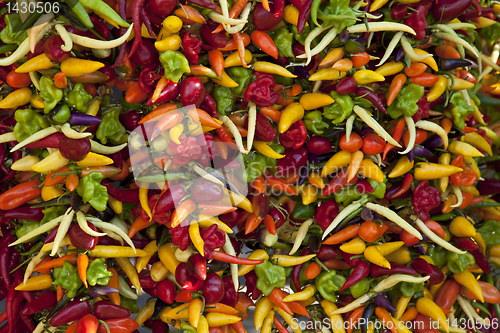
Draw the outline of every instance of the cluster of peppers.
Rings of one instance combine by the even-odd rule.
[[[328,318],[332,332],[497,332],[500,315],[500,112],[500,19],[500,4],[474,0],[373,0],[350,2],[346,0],[234,1],[184,0],[179,3],[163,0],[64,0],[58,13],[14,13],[6,3],[0,4],[0,79],[2,83],[0,116],[0,298],[6,300],[6,311],[0,315],[0,332],[90,332],[133,333],[142,326],[161,333],[172,329],[205,333],[244,333],[251,308],[255,330],[302,333],[298,319],[313,329]],[[143,293],[151,296],[140,310],[137,299]]]

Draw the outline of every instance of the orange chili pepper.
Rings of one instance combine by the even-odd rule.
[[[60,299],[64,296],[65,292],[59,284],[57,287],[57,291],[56,298],[57,296],[57,301],[62,300]]]
[[[351,55],[351,60],[353,64],[354,67],[357,68],[361,67],[365,65],[370,61],[370,57],[368,53],[364,52],[360,52],[362,53],[356,53]]]
[[[248,217],[245,224],[245,234],[249,234],[259,226],[262,220],[258,219],[255,214],[251,213]]]
[[[156,108],[150,113],[145,116],[140,120],[139,120],[138,124],[142,124],[151,120],[164,114],[175,110],[178,109],[177,105],[174,103],[166,103]]]
[[[356,224],[347,227],[343,229],[326,239],[323,243],[324,244],[330,245],[339,244],[343,242],[351,239],[357,236],[360,226],[360,224]]]
[[[205,307],[205,312],[210,313],[210,312],[221,313],[225,314],[234,315],[238,314],[238,310],[228,305],[221,303],[207,303]]]
[[[453,125],[452,121],[448,118],[443,118],[441,121],[441,126],[445,131],[448,134],[450,131]]]
[[[86,274],[89,263],[89,259],[87,255],[85,254],[80,254],[77,259],[77,266],[80,278],[85,286],[87,288],[88,288],[88,284],[86,278]]]
[[[292,186],[291,186],[283,179],[273,175],[269,175],[271,176],[266,176],[266,185],[269,186],[274,189],[286,192],[287,193],[293,195],[297,195],[295,191]]]
[[[192,117],[194,119],[198,118],[201,124],[201,125],[213,128],[220,128],[221,126],[220,124],[205,111],[201,109],[195,108],[197,109],[192,109],[188,111],[188,115]]]
[[[59,176],[53,176],[54,174],[64,172],[68,172],[69,170],[68,166],[66,166],[54,171],[52,171],[47,175],[45,179],[44,186],[48,187],[53,186],[57,184],[62,183],[63,180],[66,179],[67,175]]]
[[[385,320],[386,324],[387,322],[386,327],[390,329],[392,333],[398,333],[396,326],[389,313],[386,309],[379,307],[378,306],[375,310],[376,317],[377,316],[383,323]]]
[[[66,180],[66,187],[70,192],[74,191],[77,187],[79,183],[79,178],[76,174],[72,174],[68,176]]]
[[[183,5],[183,7],[179,8],[174,11],[174,14],[180,18],[184,19],[188,19],[190,21],[202,24],[205,24],[206,22],[205,18],[198,11],[192,7],[191,6]]]
[[[436,55],[440,58],[445,59],[460,59],[460,53],[454,48],[448,45],[440,45],[435,48]]]
[[[112,273],[112,274],[108,283],[107,286],[113,288],[117,290],[119,290],[119,281],[118,277],[119,277],[117,272],[114,268],[108,267],[107,270]],[[108,294],[108,295],[110,302],[116,305],[120,305],[121,304],[121,300],[118,292],[116,293],[112,293]]]
[[[128,232],[128,236],[131,238],[135,236],[139,231],[149,227],[157,222],[153,219],[149,220],[144,220],[141,215],[135,219]]]
[[[54,75],[54,85],[58,88],[63,89],[67,87],[68,83],[65,73],[61,72],[60,72]]]
[[[193,200],[189,199],[182,201],[176,208],[171,217],[171,228],[174,228],[180,224],[184,219],[188,217],[188,215],[194,212],[196,208],[196,204]]]
[[[222,52],[218,50],[210,50],[208,53],[208,59],[210,64],[218,76],[221,77],[224,70],[224,58]]]
[[[423,73],[419,75],[411,78],[410,82],[424,87],[430,87],[436,83],[439,79],[440,78],[436,75],[428,73]]]
[[[39,269],[44,270],[53,268],[58,267],[62,267],[65,261],[67,261],[74,265],[76,262],[76,254],[72,254],[70,255],[66,255],[49,261],[44,263],[40,263],[35,267],[34,271],[39,271]]]
[[[306,268],[305,273],[305,275],[307,279],[314,279],[321,273],[322,269],[322,268],[319,264],[315,262],[311,262]]]
[[[278,110],[272,107],[261,107],[260,112],[261,113],[275,122],[279,122],[281,115],[281,111]]]
[[[287,313],[291,315],[293,315],[293,311],[289,308],[288,303],[283,302],[283,298],[285,297],[284,292],[279,288],[275,287],[272,292],[268,296],[271,301],[277,306]]]
[[[249,68],[245,60],[245,46],[246,46],[241,36],[241,33],[239,32],[234,34],[233,33],[233,38],[237,45],[239,56],[243,67],[245,68]]]
[[[161,119],[157,122],[153,130],[153,132],[151,136],[151,141],[163,132],[175,126],[180,123],[183,119],[183,114],[178,111],[174,111],[167,114],[163,115]]]
[[[427,67],[427,65],[423,63],[412,63],[410,67],[405,67],[404,72],[408,77],[414,77],[420,75],[426,71]]]
[[[359,307],[353,311],[349,317],[347,331],[349,333],[351,333],[356,325],[356,324],[362,316],[363,310],[364,312],[364,307]]]
[[[160,80],[158,82],[153,93],[152,100],[151,99],[152,103],[153,103],[157,100],[160,95],[162,91],[167,85],[169,80],[164,76],[162,76]]]
[[[238,45],[233,37],[227,41],[226,46],[223,48],[219,48],[217,49],[223,52],[228,51],[232,51],[238,49]],[[249,35],[245,33],[240,33],[240,36],[242,40],[245,47],[249,45],[251,40]]]
[[[406,125],[404,118],[400,118],[397,123],[393,134],[392,133],[393,139],[397,142],[399,142],[402,136],[404,129]],[[389,143],[387,143],[384,149],[383,156],[384,161],[385,159],[387,154],[394,146]]]
[[[217,136],[214,136],[214,142],[216,143],[219,153],[220,151],[221,156],[223,159],[227,159],[228,155],[228,145],[224,142]]]
[[[253,188],[256,192],[262,194],[263,192],[264,194],[266,190],[265,187],[265,181],[263,176],[262,175],[258,177],[251,183],[251,188]]]
[[[237,207],[222,204],[216,203],[212,204],[198,204],[198,208],[200,209],[200,213],[211,216],[216,216],[218,215],[228,213],[237,210]]]
[[[75,332],[77,327],[78,321],[73,321],[68,327],[65,332],[66,333],[73,333]]]
[[[272,38],[266,33],[258,30],[254,30],[251,35],[252,40],[262,51],[276,59],[278,58],[278,49]]]
[[[394,77],[394,78],[391,83],[387,94],[387,105],[390,106],[400,91],[407,79],[406,75],[404,74],[399,74]]]

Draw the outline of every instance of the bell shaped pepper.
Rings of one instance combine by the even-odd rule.
[[[44,101],[44,111],[47,115],[57,104],[63,98],[64,94],[63,90],[56,87],[54,84],[53,80],[49,79],[48,77],[42,76],[39,83],[40,85],[40,97],[42,97]]]
[[[408,297],[410,297],[419,292],[422,292],[424,287],[424,283],[401,282],[399,286],[399,289],[403,295],[403,296]]]
[[[243,160],[245,165],[245,169],[246,179],[248,183],[252,182],[254,180],[264,173],[267,165],[265,156],[259,153],[255,152],[251,152],[248,154],[243,154]]]
[[[230,88],[231,92],[237,96],[241,96],[246,88],[249,84],[251,80],[252,76],[252,70],[246,68],[240,67],[231,67],[227,69],[227,73],[231,79],[238,83],[237,87]]]
[[[358,298],[364,294],[369,291],[371,283],[371,279],[367,278],[365,278],[352,285],[349,289],[351,294],[354,298]]]
[[[69,105],[63,105],[63,106],[56,108],[50,113],[49,117],[54,121],[58,123],[62,124],[66,122],[70,119],[71,115],[71,111],[68,106]]]
[[[448,106],[444,109],[444,113],[447,118],[451,119],[454,123],[459,129],[463,129],[465,125],[465,117],[470,113],[475,111],[474,107],[468,104],[464,96],[458,91],[453,93],[449,101]]]
[[[384,174],[384,179],[382,182],[378,182],[374,180],[370,179],[368,179],[368,181],[373,188],[373,192],[371,192],[371,195],[375,196],[376,198],[380,199],[384,198],[387,186],[386,185],[386,177]]]
[[[100,181],[104,179],[105,175],[100,172],[95,171],[81,178],[79,184],[77,188],[77,192],[82,198],[83,202],[89,202],[93,208],[99,211],[105,211],[108,199],[108,195],[106,187],[100,184]]]
[[[176,83],[179,81],[184,73],[190,73],[190,68],[189,63],[185,56],[181,52],[171,50],[167,50],[159,56],[160,61],[164,68],[165,76],[168,79]]]
[[[317,17],[323,21],[322,26],[326,27],[332,25],[337,28],[339,33],[347,27],[354,25],[356,23],[355,18],[354,10],[359,8],[360,3],[355,7],[350,7],[350,3],[349,0],[330,0],[326,6],[322,6],[321,10],[317,10]],[[311,16],[314,17],[313,9],[311,11]],[[351,19],[347,17],[353,17]]]
[[[56,278],[53,284],[57,286],[61,286],[68,293],[66,293],[69,298],[75,297],[77,291],[83,284],[79,276],[76,272],[77,272],[77,268],[68,261],[64,261],[63,267],[58,267],[54,268],[54,277]]]
[[[307,129],[308,130],[320,136],[325,134],[325,130],[328,130],[329,126],[329,124],[324,121],[322,115],[321,111],[315,111],[309,112],[304,116],[303,121]]]
[[[323,116],[328,119],[332,120],[333,124],[338,124],[342,122],[351,115],[353,108],[354,104],[352,99],[348,94],[342,95],[333,90],[330,94],[335,101],[335,103],[328,105],[323,108]]]
[[[63,215],[66,209],[64,206],[52,206],[54,207],[49,207],[43,210],[44,216],[40,223],[40,225],[44,224],[58,217]]]
[[[471,265],[475,264],[475,260],[473,255],[469,253],[468,252],[464,254],[460,254],[448,251],[446,258],[448,266],[451,272],[456,273],[460,273],[464,271],[469,265]]]
[[[39,114],[30,109],[20,109],[15,112],[14,118],[17,122],[13,130],[16,136],[17,142],[22,142],[30,136],[43,129],[49,127],[48,121]]]
[[[100,140],[102,144],[107,144],[108,138],[112,144],[118,144],[126,142],[126,130],[119,120],[120,110],[116,108],[109,111],[102,116],[102,121],[98,128],[96,133],[96,137]]]
[[[88,104],[92,100],[92,96],[86,92],[82,83],[76,83],[71,91],[66,95],[65,103],[69,106],[74,108],[82,113],[86,113]]]
[[[497,231],[500,230],[500,221],[498,221],[490,220],[483,224],[478,230],[478,232],[482,237],[484,241],[487,246],[492,246],[499,245],[500,243],[500,233]]]
[[[212,92],[212,96],[215,100],[217,104],[217,112],[221,114],[221,115],[225,115],[233,110],[234,102],[231,88],[225,87],[219,85],[214,88]],[[235,89],[240,87],[236,87]]]
[[[434,246],[436,247],[429,248],[427,252],[427,254],[433,261],[435,266],[439,268],[443,267],[446,263],[448,259],[446,259],[448,251],[443,248],[440,246]]]
[[[400,117],[403,115],[408,116],[412,116],[418,111],[418,107],[417,103],[424,94],[424,87],[412,83],[401,89],[394,101],[387,109],[388,115],[395,119]]]
[[[106,285],[109,283],[110,277],[113,274],[107,270],[107,266],[105,263],[105,258],[97,258],[91,262],[87,270],[87,274],[86,275],[88,284],[91,286],[100,285]]]
[[[40,226],[40,223],[24,220],[18,220],[21,221],[24,223],[19,227],[15,229],[17,230],[15,232],[18,239],[32,231]],[[31,241],[35,239],[35,238],[32,239],[28,241]]]
[[[316,211],[315,206],[316,205],[304,205],[302,201],[299,201],[295,206],[292,212],[292,218],[300,220],[305,220],[313,217]]]
[[[360,199],[362,195],[358,190],[359,189],[355,186],[347,186],[334,193],[336,202],[345,206],[347,206],[354,201]]]
[[[267,296],[272,292],[275,287],[280,288],[284,288],[286,281],[286,273],[284,268],[278,265],[274,265],[269,261],[266,260],[264,263],[255,266],[255,272],[258,278],[256,286],[263,294]]]
[[[293,33],[289,31],[290,30],[285,27],[284,26],[276,30],[269,32],[269,35],[273,40],[278,50],[279,57],[295,57],[292,50],[292,46],[294,37]]]
[[[337,273],[334,269],[328,272],[324,272],[317,277],[315,281],[318,290],[323,297],[323,298],[332,302],[336,302],[336,294],[335,292],[339,290],[344,284],[346,282],[346,278],[340,275],[337,275]]]

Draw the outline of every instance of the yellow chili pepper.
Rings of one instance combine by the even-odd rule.
[[[285,321],[292,329],[293,332],[296,333],[302,333],[302,332],[298,323],[294,318],[293,316],[286,312],[284,310],[277,306],[274,306],[273,308]]]
[[[450,177],[447,176],[439,178],[439,187],[441,191],[441,192],[445,192],[447,187],[448,187],[449,182],[449,178]],[[440,156],[438,161],[440,165],[450,165],[451,160],[451,156],[449,153],[445,153]]]
[[[20,291],[31,291],[44,290],[52,287],[52,278],[50,274],[40,274],[40,275],[29,278],[26,282],[26,284],[22,283],[15,287],[15,290]]]
[[[69,58],[62,62],[60,67],[62,72],[66,74],[66,76],[70,78],[92,73],[98,70],[104,66],[104,64],[100,62],[81,59],[75,58]]]
[[[166,279],[170,273],[169,272],[167,268],[165,267],[161,261],[156,261],[158,262],[153,263],[151,267],[150,274],[152,280],[156,282],[160,282]]]
[[[406,264],[410,262],[412,258],[411,257],[408,247],[404,246],[401,247],[401,248],[385,256],[386,259],[390,262],[398,264]]]
[[[227,68],[237,66],[242,66],[242,63],[238,51],[235,51],[227,57],[224,61],[224,68]],[[253,58],[252,54],[249,50],[245,49],[245,54],[244,59],[245,57],[245,63],[249,64],[252,60]]]
[[[178,17],[174,15],[169,15],[171,16],[166,17],[163,22],[162,25],[165,30],[170,33],[177,33],[182,28],[183,24],[182,20]]]
[[[392,62],[385,63],[385,64],[378,68],[375,72],[380,74],[385,77],[395,75],[399,73],[404,69],[405,65],[401,62],[396,62],[392,61]],[[376,2],[375,2],[372,4],[372,8],[373,7]],[[376,1],[380,1],[380,0],[376,0]],[[384,0],[382,0],[382,1],[386,1]]]
[[[204,256],[204,242],[202,238],[200,233],[199,224],[196,222],[192,222],[189,226],[189,235],[192,242],[195,247],[202,256]]]
[[[376,265],[390,269],[391,267],[390,263],[389,262],[381,253],[376,246],[370,246],[365,249],[364,253],[364,257],[370,262]]]
[[[408,172],[412,169],[413,169],[414,164],[414,160],[410,162],[407,156],[405,155],[400,158],[391,172],[388,176],[390,178],[400,177]]]
[[[248,259],[261,260],[267,260],[269,259],[269,255],[266,250],[258,249],[256,250],[255,250],[249,255]],[[254,270],[255,266],[256,265],[241,265],[239,268],[238,272],[238,276],[242,276]]]
[[[209,333],[209,327],[207,319],[202,315],[201,314],[199,320],[198,324],[197,331],[199,333]]]
[[[194,298],[189,302],[188,313],[188,317],[190,325],[197,329],[198,325],[198,324],[200,320],[202,310],[203,310],[204,303],[201,298]]]
[[[176,259],[175,255],[176,247],[172,244],[174,243],[167,243],[160,247],[160,248],[158,253],[160,261],[166,266],[169,271],[170,272],[175,275],[175,273],[177,266],[181,263]]]
[[[286,156],[282,155],[274,151],[269,145],[269,143],[260,141],[254,141],[253,144],[257,151],[268,157],[270,157],[274,159],[280,159]]]
[[[141,308],[141,309],[134,320],[139,324],[139,328],[145,322],[149,319],[150,319],[154,312],[156,300],[152,300],[145,306]]]
[[[346,72],[342,72],[338,70],[330,68],[323,68],[316,72],[312,75],[309,77],[309,81],[313,81],[338,80],[346,76]]]
[[[342,150],[337,153],[329,159],[323,168],[321,172],[321,177],[325,177],[333,172],[334,172],[344,167],[350,163],[352,153],[350,152],[344,151]]]
[[[216,217],[204,215],[200,214],[198,223],[199,223],[200,227],[205,228],[209,228],[212,224],[216,224],[220,230],[224,231],[226,233],[231,233],[233,232],[231,228],[217,218]]]
[[[15,108],[16,108],[25,104],[29,103],[32,95],[31,89],[27,88],[22,88],[16,90],[12,92],[4,98],[4,99],[0,101],[0,108],[4,109]]]
[[[139,274],[147,265],[148,265],[149,261],[153,255],[155,253],[158,251],[158,247],[156,241],[154,240],[144,247],[144,251],[148,252],[151,254],[150,255],[139,258],[136,263],[136,269]]]
[[[366,177],[373,180],[377,182],[383,182],[384,180],[384,175],[381,169],[370,159],[364,159],[361,163],[358,173],[362,176]]]
[[[170,50],[176,51],[177,50],[181,47],[182,41],[179,35],[175,34],[166,36],[160,33],[160,35],[156,42],[154,44],[155,47],[158,51],[163,52]],[[160,40],[160,36],[162,37]]]
[[[321,178],[319,174],[315,173],[311,173],[308,178],[309,183],[321,189],[325,188],[325,185],[322,178]]]
[[[448,149],[452,154],[457,155],[461,155],[473,157],[483,157],[484,155],[478,150],[474,147],[468,143],[459,141],[453,141],[449,144]]]
[[[414,176],[415,180],[429,180],[441,178],[450,176],[458,172],[464,171],[463,169],[455,166],[448,165],[444,165],[432,163],[418,162],[414,169]]]
[[[39,162],[33,165],[32,168],[33,171],[41,173],[48,173],[51,171],[57,170],[65,166],[69,163],[69,160],[65,158],[61,155],[59,150],[56,150],[48,156]]]
[[[447,332],[449,332],[448,324],[447,323],[447,319],[442,309],[435,303],[431,299],[424,297],[417,299],[416,307],[418,312],[435,320],[439,322],[440,326]]]
[[[42,189],[41,196],[44,201],[48,201],[52,199],[57,198],[64,194],[64,190],[56,186],[44,186]]]
[[[467,90],[471,89],[474,87],[474,83],[472,83],[468,81],[454,77],[453,81],[449,78],[447,78],[447,89],[452,91]]]
[[[446,77],[442,75],[438,75],[438,80],[435,84],[431,86],[429,93],[427,96],[427,100],[430,102],[434,101],[442,95],[446,90],[448,84],[447,77]]]
[[[265,318],[268,312],[272,309],[273,305],[272,301],[266,296],[264,296],[256,303],[254,311],[254,319],[253,317],[255,329],[258,331],[262,326]]]
[[[188,319],[189,315],[188,314],[188,304],[184,303],[174,308],[168,309],[170,310],[165,311],[165,309],[160,313],[160,317],[162,317],[166,319]],[[166,321],[163,318],[162,321]]]
[[[11,169],[13,170],[20,171],[32,171],[32,166],[40,161],[39,156],[27,155],[25,156],[19,160],[18,160],[11,165]]]
[[[304,117],[304,108],[298,102],[293,102],[287,106],[282,112],[279,123],[278,128],[279,126],[279,133],[283,133],[287,131],[291,125],[300,120]]]
[[[97,245],[94,249],[89,251],[89,257],[115,258],[143,257],[151,255],[151,253],[140,249],[136,249],[134,253],[134,248],[123,246],[117,246]]]
[[[319,67],[323,68],[324,67],[330,67],[334,65],[337,62],[342,59],[345,53],[343,48],[341,47],[337,47],[339,48],[335,48],[329,52],[325,58],[323,59],[319,65]]]
[[[316,200],[318,196],[318,192],[317,187],[309,184],[303,187],[301,193],[302,201],[303,205],[308,205],[316,201]]]
[[[430,67],[435,71],[437,72],[439,70],[435,59],[433,57],[429,57],[421,61],[419,62],[421,62],[428,65]],[[414,52],[418,55],[425,55],[430,54],[422,49],[414,48]],[[415,1],[413,2],[418,2],[416,1]],[[412,63],[414,62],[413,60]]]
[[[335,101],[330,95],[323,93],[307,93],[303,95],[302,95],[299,101],[299,102],[305,110],[312,110],[320,108],[334,103]]]
[[[341,315],[339,314],[333,314],[338,308],[335,304],[327,300],[321,300],[321,305],[324,310],[326,314],[330,319],[331,327],[333,332],[336,333],[345,333],[345,327],[344,322]]]
[[[33,107],[39,109],[43,109],[44,107],[44,101],[40,96],[39,94],[33,94],[30,99],[30,102]]]
[[[254,70],[260,72],[279,75],[290,78],[296,78],[297,76],[288,71],[286,68],[270,62],[269,62],[258,61],[254,63]]]
[[[295,25],[297,25],[298,21],[299,13],[300,12],[298,8],[292,5],[287,5],[284,10],[283,19],[288,23]],[[308,26],[308,23],[306,23],[306,26]]]
[[[260,333],[271,333],[271,331],[273,326],[273,322],[275,313],[273,310],[270,310],[267,314],[265,318],[263,323],[262,328],[260,331]]]
[[[484,303],[484,298],[483,291],[477,280],[473,274],[467,269],[462,272],[453,274],[453,277],[458,283],[471,291],[473,295],[477,297],[480,301]]]
[[[462,141],[482,150],[486,152],[492,157],[493,153],[490,144],[480,135],[476,132],[470,132],[461,137],[461,141]]]
[[[169,130],[169,136],[171,140],[177,144],[180,144],[179,138],[182,134],[184,130],[184,125],[181,123],[180,123],[176,125]]]
[[[412,297],[409,297],[401,296],[398,301],[396,307],[397,310],[395,314],[395,318],[399,320],[404,313]]]
[[[220,313],[211,312],[206,315],[206,317],[209,327],[219,327],[225,325],[233,324],[237,322],[241,321],[241,318],[237,316]]]
[[[89,152],[85,157],[85,158],[79,161],[77,161],[77,165],[80,166],[88,167],[95,166],[103,166],[110,165],[114,163],[113,159],[110,158],[106,156],[91,152]]]
[[[216,83],[222,86],[231,88],[236,87],[238,87],[238,83],[237,83],[227,75],[226,71],[223,71],[222,74],[222,80],[220,80],[213,78],[211,80]]]
[[[35,72],[39,70],[49,69],[53,67],[53,65],[50,60],[45,53],[42,53],[42,54],[35,57],[27,61],[15,70],[16,73],[24,73]]]
[[[307,300],[312,297],[315,293],[317,289],[315,285],[310,285],[303,290],[286,296],[287,297],[283,298],[283,302],[302,301]]]
[[[388,1],[389,0],[376,0],[371,4],[369,12],[372,12],[377,10],[384,6]]]
[[[339,247],[344,252],[348,253],[349,254],[357,254],[355,255],[363,254],[366,248],[365,242],[358,237],[357,237]]]
[[[369,70],[359,70],[354,73],[353,77],[357,84],[359,85],[363,85],[375,82],[378,82],[385,81],[385,77],[379,73]]]
[[[275,264],[279,265],[283,267],[289,267],[298,265],[304,263],[308,261],[316,256],[316,254],[314,254],[303,256],[298,256],[280,255],[276,254],[272,256],[271,260],[275,262]]]
[[[128,258],[121,257],[117,257],[116,260],[118,264],[129,278],[131,283],[135,287],[139,294],[140,295],[142,294],[141,290],[142,290],[140,281],[136,270]]]
[[[404,244],[404,242],[402,241],[396,241],[394,242],[390,242],[378,245],[375,245],[375,246],[380,252],[383,256],[385,256],[396,251],[401,248]]]
[[[253,213],[252,203],[244,196],[240,194],[238,194],[228,190],[228,194],[231,201],[232,206],[237,206],[235,207],[241,208],[250,213]]]
[[[146,187],[140,187],[139,190],[139,197],[141,206],[144,210],[148,216],[150,221],[152,218],[152,213],[148,203],[148,193],[149,189]]]
[[[476,231],[474,227],[470,222],[470,221],[463,217],[459,216],[459,217],[454,218],[450,224],[449,229],[451,233],[452,234],[457,237],[473,237],[476,235]]]

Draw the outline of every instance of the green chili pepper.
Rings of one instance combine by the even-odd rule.
[[[15,113],[14,117],[17,122],[13,130],[16,136],[17,141],[20,142],[26,139],[30,136],[43,129],[49,127],[48,121],[39,114],[30,109],[18,109]]]
[[[335,197],[335,201],[340,204],[341,203],[343,204],[342,205],[346,206],[355,201],[361,198],[362,194],[357,190],[356,186],[347,186],[338,191],[334,193]]]
[[[294,84],[295,83],[295,79],[293,78],[286,77],[279,75],[273,75],[277,84],[280,84],[286,86],[290,86]]]
[[[64,214],[66,210],[67,209],[63,206],[52,206],[54,207],[49,207],[43,210],[42,212],[44,213],[44,217],[40,223],[40,225],[44,224]]]
[[[444,221],[448,221],[452,219],[454,215],[451,213],[447,213],[445,214],[441,214],[435,215],[431,217],[431,220],[438,222]]]
[[[83,25],[88,28],[93,28],[93,24],[90,18],[83,5],[77,0],[64,0],[64,2],[68,4]]]
[[[13,51],[18,48],[17,44],[3,44],[5,45],[0,46],[0,54],[2,54]]]
[[[93,10],[97,13],[101,14],[117,24],[117,25],[129,28],[130,24],[123,20],[108,4],[101,0],[79,0],[80,3],[85,7]]]
[[[99,211],[105,211],[108,199],[108,195],[106,187],[100,184],[101,180],[105,177],[101,172],[95,171],[86,176],[82,177],[77,188],[77,192],[82,198],[83,202],[90,203],[92,207]]]
[[[335,101],[335,103],[328,105],[323,108],[323,116],[328,119],[332,120],[333,123],[336,124],[342,123],[345,119],[351,115],[353,108],[354,104],[352,98],[348,95],[341,95],[334,91],[333,90],[330,94]]]
[[[411,83],[401,89],[394,101],[388,108],[387,111],[388,115],[394,119],[399,118],[403,115],[408,116],[412,116],[418,111],[418,107],[417,103],[424,94],[424,87],[416,84]]]
[[[181,323],[181,327],[183,331],[183,332],[190,333],[197,333],[197,330],[192,326],[185,322],[183,322]]]
[[[12,32],[15,33],[15,39],[29,28],[34,25],[34,24],[43,14],[43,12],[37,13],[39,12],[32,12],[28,17],[21,25],[15,25],[17,26],[13,28]]]
[[[484,28],[482,28],[479,32],[480,36],[482,36],[487,42],[489,46],[493,46],[493,45],[500,37],[500,23],[496,22],[494,24],[488,27]]]
[[[231,88],[232,93],[238,96],[241,96],[246,88],[249,84],[252,78],[252,73],[254,72],[250,69],[248,69],[241,67],[230,67],[227,71],[228,76],[234,80],[238,85],[237,87]]]
[[[108,139],[114,144],[119,144],[127,141],[126,129],[121,123],[119,119],[120,110],[116,108],[109,111],[102,117],[102,121],[98,128],[96,133],[96,137],[100,140],[102,144],[107,144]]]
[[[25,220],[21,220],[22,224],[19,228],[16,228],[15,234],[16,232],[16,237],[19,238],[27,234],[31,231],[39,227],[41,225],[37,222],[36,222]],[[34,238],[29,240],[30,242],[37,238],[38,236]]]
[[[213,89],[212,96],[217,103],[217,112],[221,114],[221,115],[225,115],[229,113],[233,110],[234,102],[232,93],[231,88],[221,86],[217,86]]]
[[[10,14],[6,14],[4,18],[5,22],[5,26],[0,32],[0,37],[1,41],[5,44],[15,44],[20,45],[28,36],[25,30],[20,36],[16,36],[16,34],[23,23],[18,13],[12,13]]]
[[[69,119],[71,115],[71,112],[68,106],[67,105],[63,105],[57,112],[53,117],[52,119],[56,122],[61,124],[67,122]]]
[[[305,114],[303,121],[308,131],[315,133],[317,135],[321,136],[325,134],[325,130],[329,129],[329,124],[324,121],[322,116],[322,112],[317,110],[316,111],[312,111]]]
[[[260,153],[251,151],[249,154],[243,154],[243,160],[245,165],[245,169],[246,179],[248,183],[252,182],[254,180],[265,172],[266,168],[266,157]]]
[[[328,272],[324,272],[317,277],[315,281],[316,286],[322,297],[329,301],[336,302],[336,296],[335,292],[339,290],[344,284],[346,280],[346,278],[340,275],[337,275],[337,272],[335,270],[331,270]]]
[[[276,30],[269,32],[269,36],[273,39],[278,49],[279,55],[281,57],[294,57],[292,49],[294,35],[287,28],[283,26]]]
[[[424,285],[424,283],[415,283],[407,282],[403,282],[401,283],[400,284],[400,288],[399,288],[402,294],[406,297],[410,297],[413,295],[423,291]]]
[[[382,182],[378,182],[371,179],[367,179],[370,184],[373,188],[373,192],[370,194],[372,195],[379,199],[383,199],[385,195],[386,189],[386,177],[384,174],[384,181]]]
[[[432,247],[427,250],[427,255],[429,255],[433,261],[435,266],[439,268],[443,267],[446,263],[447,261],[446,257],[447,255],[447,251],[443,248],[440,246],[434,246],[436,247]]]
[[[109,283],[110,277],[112,273],[108,271],[105,262],[105,258],[97,258],[91,262],[87,270],[87,274],[86,275],[88,284],[91,286],[95,286],[96,284],[101,285],[106,285]]]
[[[311,18],[315,25],[319,27],[320,25],[317,20],[318,12],[320,6],[322,2],[322,0],[313,0],[311,7]]]
[[[475,111],[474,107],[468,104],[465,98],[459,91],[453,93],[450,99],[448,106],[444,109],[444,113],[446,117],[450,118],[459,129],[463,129],[465,125],[465,118],[471,113]]]
[[[164,74],[166,78],[176,83],[179,81],[184,73],[190,73],[190,68],[189,63],[185,56],[181,52],[171,50],[167,50],[161,54],[159,58],[162,65],[163,65],[165,74]]]
[[[269,261],[266,260],[264,263],[255,266],[255,273],[257,274],[258,278],[256,286],[266,296],[270,294],[275,287],[279,288],[283,288],[286,283],[286,273],[284,268],[278,265],[274,265]]]
[[[53,80],[52,80],[45,76],[40,77],[40,96],[44,101],[44,111],[46,114],[50,112],[64,96],[63,90],[56,87],[54,84]]]
[[[70,298],[75,297],[77,291],[83,284],[80,278],[76,267],[72,265],[69,261],[64,261],[63,267],[58,267],[54,268],[54,276],[56,279],[53,283],[53,285],[60,286],[67,292],[66,295]]]
[[[498,232],[500,229],[500,221],[497,221],[491,220],[484,223],[478,230],[477,228],[478,231],[481,235],[486,245],[489,246],[499,245],[500,243],[500,233]]]
[[[313,217],[316,211],[315,207],[317,206],[313,204],[308,205],[304,205],[300,199],[295,206],[292,212],[292,216],[294,219],[305,220]]]
[[[349,288],[351,295],[355,298],[357,298],[369,291],[371,283],[371,279],[368,278],[364,278],[353,285]]]
[[[86,92],[82,83],[76,83],[71,91],[66,95],[65,103],[69,106],[74,108],[79,111],[83,113],[87,112],[88,103],[92,100],[92,96]]]
[[[120,294],[120,299],[121,301],[120,306],[130,310],[132,314],[138,313],[139,311],[139,307],[136,300],[125,297],[121,295]]]
[[[472,254],[469,253],[461,254],[456,253],[448,251],[446,258],[448,266],[451,272],[456,273],[460,273],[464,271],[467,267],[467,266],[475,264],[475,260]]]
[[[44,245],[45,244],[41,241],[31,247],[28,251],[19,253],[22,256],[30,256],[36,253],[38,254],[38,253],[42,248]]]

